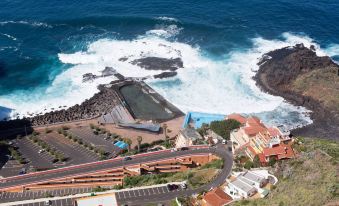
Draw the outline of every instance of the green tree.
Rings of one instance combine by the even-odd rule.
[[[260,161],[260,159],[258,155],[256,155],[253,160],[253,167],[256,168],[261,166]]]
[[[276,162],[276,158],[274,157],[270,157],[269,160],[268,165],[270,166],[274,166]]]
[[[132,142],[133,141],[129,138],[124,138],[123,140],[128,146],[128,151],[129,153],[131,148]]]
[[[228,120],[216,121],[212,121],[210,125],[210,129],[225,139],[228,140],[230,139],[230,132],[235,129],[239,128],[241,124],[237,121],[232,119],[226,119]]]
[[[247,160],[244,165],[244,168],[249,170],[249,169],[253,167],[253,162],[249,160]]]

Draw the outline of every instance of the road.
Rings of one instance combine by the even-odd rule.
[[[134,156],[132,160],[126,162],[121,159],[123,158],[117,158],[109,160],[63,168],[36,173],[2,179],[0,185],[0,191],[5,189],[32,184],[39,182],[46,182],[60,178],[64,178],[68,176],[82,175],[89,173],[97,172],[123,166],[133,165],[152,161],[165,159],[183,156],[193,154],[200,154],[213,153],[223,158],[224,162],[224,168],[212,182],[196,189],[189,189],[181,191],[176,191],[160,194],[152,194],[145,196],[138,196],[126,198],[127,199],[121,198],[119,201],[120,204],[137,205],[142,205],[151,202],[158,202],[172,199],[179,196],[186,196],[198,193],[205,190],[209,190],[218,186],[225,182],[226,178],[230,174],[233,162],[231,153],[226,149],[224,145],[219,145],[215,147],[195,148],[190,148],[189,150],[172,152],[169,150],[153,152],[154,153],[146,153]]]
[[[207,191],[213,188],[215,188],[219,186],[224,183],[231,171],[233,162],[231,152],[227,151],[224,145],[217,145],[217,147],[209,150],[211,151],[211,152],[223,158],[224,162],[224,166],[222,170],[216,178],[211,182],[199,188],[195,189],[180,190],[174,191],[168,193],[160,194],[155,194],[147,196],[134,197],[120,200],[119,203],[121,205],[145,205],[148,203],[160,202],[162,201],[171,200],[177,197],[188,196],[199,193],[203,191]]]

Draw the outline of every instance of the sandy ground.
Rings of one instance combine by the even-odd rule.
[[[111,133],[115,133],[119,135],[124,138],[130,138],[132,141],[132,148],[133,148],[138,144],[137,141],[137,137],[142,135],[143,139],[142,143],[151,143],[157,140],[165,140],[165,135],[163,131],[159,134],[150,133],[150,132],[136,130],[132,129],[120,128],[112,124],[109,125],[99,126],[105,128],[111,132]],[[36,127],[35,130],[41,132],[41,133],[45,131],[45,128],[54,129],[61,128],[59,127],[66,126],[72,128],[82,126],[82,127],[87,126],[91,124],[97,125],[98,127],[97,119],[93,119],[91,120],[87,120],[67,123],[47,126],[40,127]],[[165,123],[167,126],[167,134],[170,138],[174,138],[179,132],[182,127],[183,122],[184,120],[184,116],[180,116],[182,117],[179,117],[163,123],[161,125],[162,127]]]

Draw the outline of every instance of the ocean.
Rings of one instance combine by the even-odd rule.
[[[323,0],[314,1],[306,0],[281,0],[269,1],[259,0],[239,1],[233,0],[225,1],[179,0],[165,1],[161,0],[135,1],[130,0],[118,1],[61,0],[57,1],[35,0],[1,0],[0,5],[0,118],[10,117],[15,118],[44,113],[63,106],[70,106],[81,103],[98,91],[97,86],[112,81],[114,77],[101,78],[91,82],[82,83],[82,75],[89,72],[97,74],[109,65],[125,76],[140,77],[157,74],[157,71],[148,71],[128,62],[118,61],[123,57],[127,57],[131,60],[142,57],[152,56],[170,58],[181,57],[185,67],[180,69],[176,77],[159,80],[146,80],[152,87],[184,112],[192,111],[221,114],[237,113],[255,114],[271,125],[284,125],[295,127],[311,123],[307,109],[290,105],[281,98],[261,92],[252,79],[258,67],[257,63],[261,56],[268,51],[299,43],[316,46],[318,55],[330,55],[335,61],[339,61],[339,1]]]

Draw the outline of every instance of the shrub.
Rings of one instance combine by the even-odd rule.
[[[276,158],[275,157],[271,157],[269,160],[268,165],[270,166],[274,166],[276,162]]]
[[[47,134],[52,132],[54,130],[47,128],[45,128],[45,133]]]
[[[249,170],[249,169],[253,167],[253,162],[249,160],[247,160],[244,165],[244,168]]]
[[[62,129],[62,134],[66,137],[68,135],[67,131],[63,130]]]
[[[71,129],[67,126],[62,126],[62,129],[64,130],[68,130]]]
[[[63,133],[63,129],[61,128],[60,128],[57,130],[58,134],[62,134]]]
[[[260,167],[261,166],[259,157],[260,156],[256,155],[253,160],[253,167],[256,168]]]
[[[35,131],[33,131],[32,134],[34,136],[36,136],[40,134],[39,132]]]

